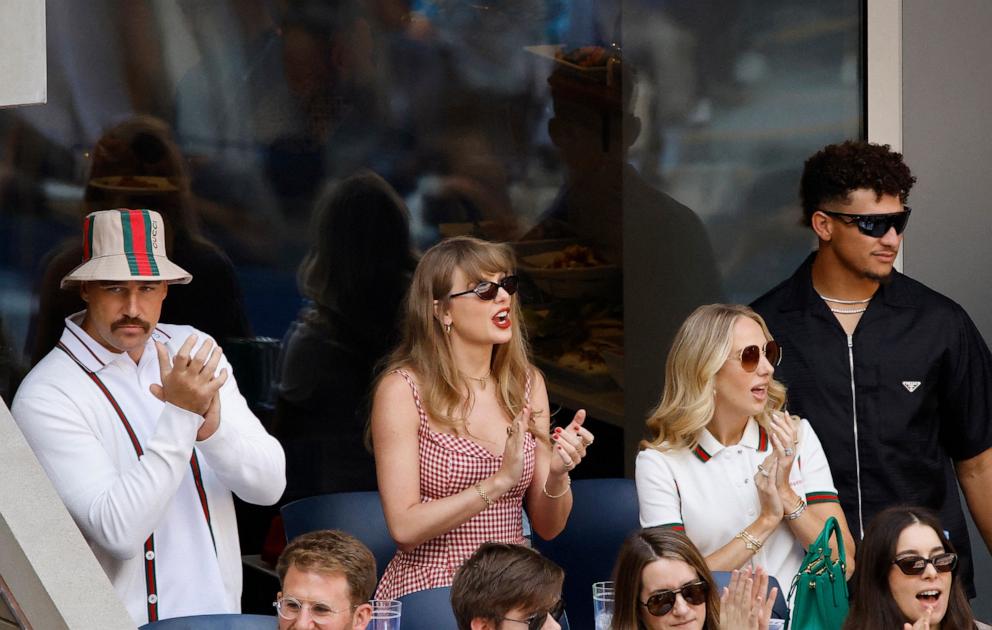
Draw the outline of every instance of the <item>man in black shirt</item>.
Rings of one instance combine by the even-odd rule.
[[[936,510],[962,560],[958,573],[973,598],[974,589],[969,537],[958,494],[958,483],[987,546],[992,547],[992,410],[992,356],[975,326],[959,304],[892,269],[911,210],[905,203],[915,179],[898,154],[885,145],[847,142],[826,147],[806,161],[800,187],[804,220],[818,236],[819,247],[791,277],[752,303],[785,351],[775,376],[788,386],[789,411],[807,417],[821,440],[852,532],[858,540],[874,515],[889,505],[917,504]]]

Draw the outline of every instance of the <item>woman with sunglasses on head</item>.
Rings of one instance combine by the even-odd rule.
[[[961,582],[956,578],[957,556],[934,511],[919,507],[891,507],[877,514],[868,526],[857,552],[858,567],[850,582],[852,603],[843,630],[865,630],[879,628],[911,630],[958,630],[989,629],[987,625],[975,621]]]
[[[647,420],[650,439],[642,442],[636,462],[636,480],[642,527],[665,526],[685,531],[704,556],[710,570],[732,570],[747,565],[762,566],[786,589],[801,566],[805,548],[817,538],[829,516],[837,517],[848,551],[854,547],[820,442],[807,421],[784,413],[785,388],[772,377],[781,352],[760,316],[746,306],[716,304],[699,307],[682,323],[667,358],[663,399]],[[847,567],[853,571],[853,558],[847,557]]]
[[[551,431],[547,393],[542,375],[529,363],[519,304],[514,297],[517,288],[513,255],[509,247],[469,237],[457,237],[439,243],[425,253],[416,268],[406,302],[402,338],[374,389],[371,429],[379,485],[386,521],[399,550],[386,569],[375,597],[394,598],[419,590],[450,585],[455,571],[484,541],[523,544],[522,510],[525,505],[535,534],[549,540],[565,526],[572,505],[569,472],[580,463],[594,436],[582,426],[586,413],[580,409],[568,426]]]
[[[615,608],[610,630],[664,630],[670,628],[685,630],[766,630],[778,589],[767,590],[767,575],[760,569],[752,575],[749,569],[735,574],[721,595],[715,585],[714,578],[698,550],[684,534],[669,528],[649,528],[634,533],[624,542],[614,568]]]

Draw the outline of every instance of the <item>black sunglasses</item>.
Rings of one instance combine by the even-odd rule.
[[[903,211],[895,213],[863,215],[859,214],[850,214],[819,209],[821,212],[829,216],[839,218],[849,225],[856,225],[862,234],[875,238],[879,238],[885,235],[891,228],[895,228],[897,234],[902,234],[909,220],[911,208],[903,205]]]
[[[536,614],[524,620],[513,619],[509,618],[503,618],[504,621],[513,621],[517,623],[526,623],[529,630],[541,630],[549,615],[556,621],[560,621],[565,612],[565,603],[563,599],[559,598],[557,602],[546,612]]]
[[[736,358],[740,361],[743,369],[747,372],[754,372],[758,367],[762,353],[766,357],[769,363],[773,366],[778,366],[782,357],[782,350],[780,345],[774,340],[770,340],[766,344],[764,348],[754,345],[749,345],[742,349]]]
[[[453,298],[473,293],[483,300],[492,300],[496,298],[499,288],[503,288],[511,297],[517,291],[518,285],[518,276],[514,275],[508,275],[498,282],[486,281],[481,281],[472,289],[457,293],[450,294],[448,298]]]
[[[651,615],[658,617],[665,616],[675,607],[676,595],[680,593],[686,602],[691,605],[697,605],[704,604],[708,595],[709,587],[707,582],[701,580],[693,583],[686,584],[677,589],[662,591],[652,594],[646,602],[638,602],[646,607]]]
[[[953,571],[957,565],[958,557],[956,553],[946,552],[929,558],[925,558],[917,555],[907,556],[893,560],[893,562],[904,574],[913,576],[922,574],[926,569],[927,564],[932,564],[937,572],[945,573]]]

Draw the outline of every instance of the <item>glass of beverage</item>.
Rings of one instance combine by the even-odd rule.
[[[614,611],[614,581],[595,582],[592,586],[595,626],[595,630],[609,630],[611,624]]]
[[[371,600],[372,610],[372,615],[367,630],[400,630],[401,612],[401,601],[389,599],[387,600]]]

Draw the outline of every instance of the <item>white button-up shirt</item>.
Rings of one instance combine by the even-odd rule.
[[[68,317],[59,345],[31,371],[19,389],[11,412],[137,625],[147,623],[153,605],[158,618],[239,611],[242,577],[240,551],[232,493],[253,504],[274,504],[285,487],[285,459],[280,444],[265,431],[238,390],[230,365],[222,358],[218,369],[228,369],[229,377],[220,390],[221,422],[213,436],[198,443],[195,438],[203,417],[159,400],[149,392],[149,385],[162,383],[154,340],[164,343],[172,357],[191,333],[203,341],[209,336],[188,326],[158,325],[136,364],[127,353],[110,352],[79,327],[84,312]],[[198,468],[199,485],[193,469]]]
[[[642,527],[665,526],[682,529],[705,557],[728,543],[742,530],[755,521],[760,513],[760,502],[754,480],[757,467],[771,452],[771,442],[766,430],[750,418],[739,444],[724,447],[705,427],[700,433],[698,446],[692,450],[684,448],[665,451],[646,449],[637,455],[635,476]],[[837,496],[827,462],[818,439],[808,422],[802,419],[799,428],[798,454],[790,474],[790,483],[794,491],[809,503],[837,502]],[[786,593],[802,562],[805,553],[784,520],[764,542],[763,547],[752,557],[753,564],[764,568],[777,579]]]

